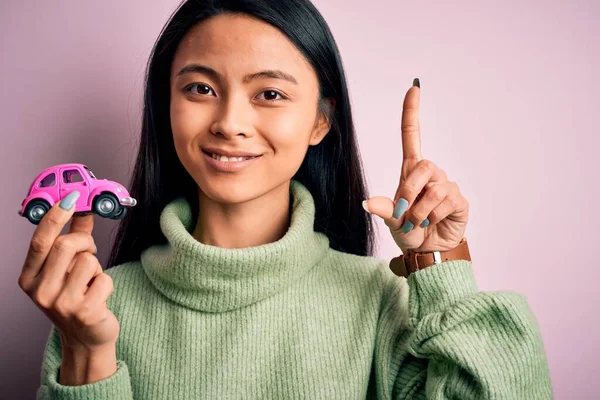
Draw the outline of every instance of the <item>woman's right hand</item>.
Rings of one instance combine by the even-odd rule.
[[[55,204],[41,220],[32,237],[29,249],[18,282],[21,288],[53,323],[60,334],[64,353],[65,347],[75,353],[92,353],[99,349],[115,346],[119,335],[120,327],[115,315],[107,308],[106,301],[113,291],[112,278],[104,272],[96,256],[96,248],[92,235],[94,215],[73,216],[77,194],[72,192],[59,203]],[[61,231],[73,215],[68,234],[60,235]]]

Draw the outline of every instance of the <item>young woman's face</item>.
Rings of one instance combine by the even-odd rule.
[[[329,131],[328,120],[318,112],[319,87],[316,74],[304,57],[280,31],[270,25],[247,16],[224,14],[207,20],[196,26],[184,37],[177,50],[171,70],[171,91],[170,114],[175,146],[179,159],[206,196],[221,203],[238,203],[256,198],[290,180],[300,167],[309,145],[317,145]],[[239,152],[260,155],[240,170],[233,172],[224,172],[212,165],[213,159],[203,151],[206,147],[228,152]]]

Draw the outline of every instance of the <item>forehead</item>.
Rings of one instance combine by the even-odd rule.
[[[183,38],[177,49],[173,63],[173,73],[177,73],[182,67],[190,63],[205,63],[225,75],[238,73],[243,74],[264,69],[281,69],[294,75],[299,82],[306,79],[306,74],[312,74],[312,67],[301,53],[285,35],[276,28],[260,20],[244,15],[222,14],[194,26]]]

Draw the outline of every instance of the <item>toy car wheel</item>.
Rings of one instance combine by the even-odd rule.
[[[125,217],[127,213],[127,208],[125,207],[121,207],[120,211],[117,214],[110,218],[114,220],[119,220]]]
[[[28,220],[33,224],[38,225],[44,216],[50,208],[50,206],[48,202],[44,200],[32,200],[28,205],[25,211],[25,215]]]
[[[105,193],[100,195],[95,198],[93,208],[95,213],[102,217],[107,218],[111,218],[119,212],[121,207],[118,202],[114,195]]]

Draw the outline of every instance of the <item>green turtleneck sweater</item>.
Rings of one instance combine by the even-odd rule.
[[[313,231],[315,208],[311,193],[298,182],[292,181],[293,206],[290,227],[284,237],[273,243],[241,249],[226,249],[199,243],[191,235],[195,223],[188,203],[181,198],[164,207],[159,224],[169,243],[146,248],[139,261],[119,265],[106,271],[113,279],[114,291],[107,303],[120,322],[121,329],[117,347],[117,373],[103,380],[73,388],[58,384],[62,345],[56,329],[52,327],[44,356],[38,399],[376,399],[551,399],[552,393],[544,350],[535,319],[522,295],[505,292],[477,292],[469,261],[448,261],[413,274],[407,279],[392,274],[385,260],[348,254],[331,249],[326,235]]]

